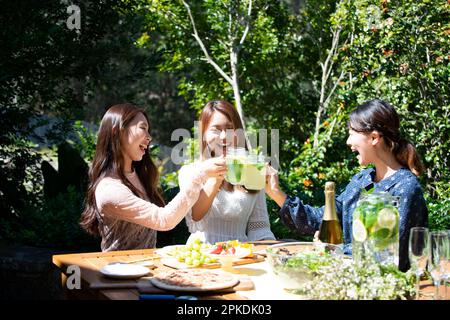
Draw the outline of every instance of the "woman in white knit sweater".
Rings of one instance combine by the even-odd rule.
[[[264,190],[256,191],[246,189],[240,186],[234,186],[226,181],[222,175],[208,178],[201,191],[197,201],[186,216],[186,222],[191,233],[190,239],[197,237],[208,243],[232,240],[247,241],[275,239],[273,233],[271,232]],[[243,128],[241,120],[234,106],[225,101],[211,101],[206,104],[200,116],[200,124],[202,141],[201,148],[202,158],[223,158],[226,154],[228,148],[238,145],[242,138],[236,132]],[[197,163],[182,166],[179,176],[179,182],[180,188],[184,188],[189,181],[188,176]]]

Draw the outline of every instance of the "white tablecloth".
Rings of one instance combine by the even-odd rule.
[[[241,296],[253,300],[297,300],[305,299],[305,297],[287,292],[280,284],[274,274],[273,274],[267,261],[257,263],[238,266],[233,267],[233,273],[237,275],[248,276],[251,278],[255,286],[255,290],[241,291],[237,291],[236,293]]]

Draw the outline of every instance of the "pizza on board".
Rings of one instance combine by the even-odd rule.
[[[178,270],[173,270],[159,273],[152,278],[151,279],[152,284],[162,289],[178,291],[206,291],[223,289],[235,286],[239,281],[236,277],[230,274],[218,271],[213,271],[206,269],[180,269]]]

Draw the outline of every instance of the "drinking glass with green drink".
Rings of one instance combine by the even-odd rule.
[[[241,184],[242,176],[243,169],[246,162],[248,152],[243,148],[228,148],[226,157],[227,173],[225,178],[230,184],[237,185]]]
[[[244,165],[242,173],[242,182],[244,186],[248,189],[253,190],[259,190],[264,189],[265,185],[265,159],[264,155],[250,154],[247,158],[246,162]]]

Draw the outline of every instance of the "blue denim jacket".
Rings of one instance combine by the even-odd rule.
[[[352,215],[360,195],[361,189],[368,190],[372,188],[376,191],[382,191],[389,192],[391,195],[400,197],[399,211],[400,215],[399,236],[399,269],[403,271],[409,270],[408,247],[409,230],[413,227],[418,226],[426,227],[428,224],[428,211],[421,187],[415,175],[408,168],[402,168],[389,177],[377,183],[374,182],[375,174],[375,168],[367,168],[354,176],[341,194],[336,197],[336,210],[343,230],[344,244],[344,250],[347,254],[351,254],[352,232]],[[325,206],[318,208],[303,204],[299,197],[294,197],[288,196],[283,206],[279,212],[280,218],[287,227],[304,235],[313,235],[315,231],[319,229]]]

